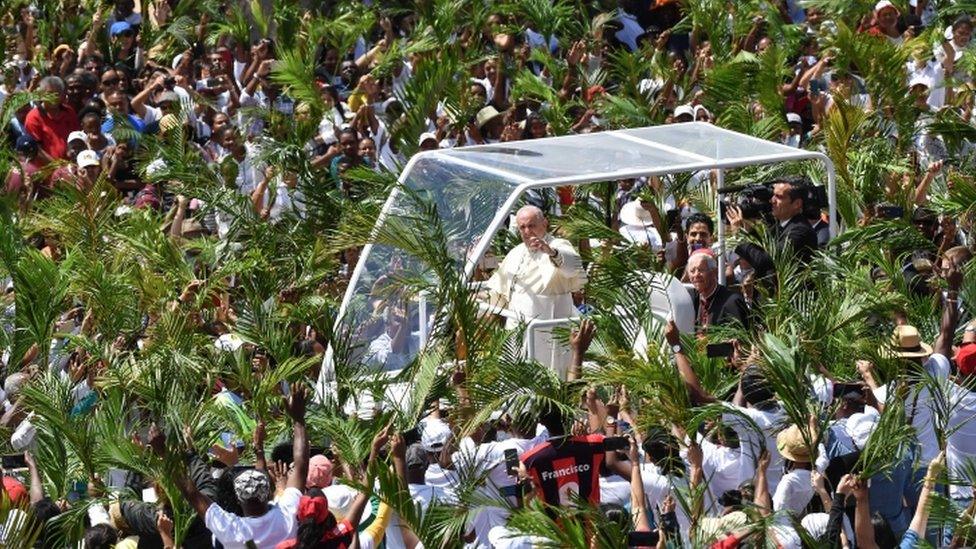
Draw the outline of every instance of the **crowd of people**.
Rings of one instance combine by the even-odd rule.
[[[159,548],[534,547],[963,547],[975,544],[976,322],[967,308],[976,288],[972,265],[975,202],[972,21],[963,1],[929,0],[863,2],[674,0],[352,2],[122,0],[39,2],[16,0],[0,5],[4,36],[0,90],[0,235],[3,474],[0,540],[9,547]],[[715,206],[716,172],[643,178],[537,191],[524,196],[492,248],[502,261],[479,261],[472,290],[445,240],[451,232],[420,215],[390,222],[400,234],[369,233],[410,157],[427,151],[694,121],[828,154],[838,176],[837,220],[827,218],[823,171],[804,164],[728,170],[724,183],[737,189]],[[375,280],[362,326],[343,325],[338,308],[362,249],[373,238],[401,247],[422,269],[396,264]],[[672,274],[684,296],[667,319],[651,305],[661,273]],[[412,301],[421,290],[439,299],[424,332]],[[571,327],[524,333],[526,320],[572,318]],[[351,348],[350,335],[377,332],[366,348]]]

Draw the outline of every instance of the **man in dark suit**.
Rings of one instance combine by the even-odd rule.
[[[809,184],[803,177],[787,177],[774,184],[772,198],[770,202],[774,221],[769,229],[776,243],[777,251],[791,249],[795,259],[804,265],[809,262],[818,246],[817,235],[804,214],[804,202]],[[757,279],[762,279],[775,273],[775,266],[768,252],[760,246],[748,242],[737,245],[734,252],[748,262],[755,270]],[[743,226],[743,219],[739,210],[733,207],[729,209],[728,218],[734,232]]]
[[[741,294],[732,291],[718,283],[718,265],[716,260],[709,250],[701,249],[692,254],[688,261],[687,272],[694,289],[690,291],[696,315],[696,326],[699,330],[703,330],[710,326],[728,324],[736,322],[745,327],[749,327],[748,308]]]

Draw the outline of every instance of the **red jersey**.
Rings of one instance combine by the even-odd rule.
[[[41,149],[48,153],[53,158],[60,159],[67,158],[67,137],[72,131],[81,130],[75,111],[69,106],[63,104],[58,113],[53,114],[39,106],[32,109],[25,118],[25,127],[27,131],[38,143]]]
[[[570,436],[558,447],[548,441],[538,445],[524,453],[520,459],[532,476],[538,489],[537,493],[548,504],[555,506],[570,506],[577,497],[597,506],[600,502],[600,470],[605,458],[604,435]]]

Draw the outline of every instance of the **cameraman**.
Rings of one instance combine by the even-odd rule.
[[[804,264],[809,262],[818,246],[817,236],[804,212],[810,184],[804,177],[782,177],[773,184],[773,194],[770,201],[772,217],[774,221],[768,228],[772,232],[777,250],[781,252],[788,247],[799,261]],[[756,244],[745,242],[736,246],[735,253],[753,266],[757,279],[762,279],[774,273],[775,267],[772,259],[767,251]],[[728,220],[733,234],[744,226],[744,219],[739,206],[730,205],[728,209]]]

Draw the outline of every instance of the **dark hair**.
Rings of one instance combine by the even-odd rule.
[[[214,501],[222,510],[241,516],[244,514],[234,489],[233,483],[235,476],[232,469],[225,469],[221,475],[216,479],[215,488]]]
[[[326,532],[325,523],[316,523],[313,517],[309,517],[300,522],[297,531],[295,549],[313,549],[318,548]]]
[[[756,406],[773,401],[774,395],[768,383],[759,367],[754,365],[750,365],[742,372],[741,382],[743,394],[746,401],[751,405]]]
[[[646,434],[642,443],[642,449],[652,462],[666,472],[676,470],[681,462],[679,452],[678,441],[672,434],[663,428],[658,426],[652,426]]]
[[[550,404],[548,408],[540,414],[539,421],[549,432],[550,436],[562,436],[565,432],[565,419],[561,411],[556,405]]]
[[[345,127],[340,130],[337,135],[337,140],[341,140],[342,136],[346,134],[351,134],[355,139],[358,144],[359,138],[359,134],[354,128],[350,127]]]
[[[700,212],[696,212],[688,217],[685,227],[686,231],[694,224],[701,223],[706,225],[710,233],[714,233],[714,223],[710,216]]]
[[[314,549],[322,546],[322,540],[326,532],[333,529],[336,524],[336,518],[330,513],[323,522],[317,523],[312,516],[300,521],[296,537],[295,549]],[[305,494],[309,497],[325,497],[324,493],[318,488],[312,488]]]
[[[790,186],[790,190],[787,193],[791,201],[800,200],[805,200],[808,193],[808,187],[813,186],[810,180],[804,176],[784,176],[778,178],[773,181],[774,184],[786,184]]]
[[[619,525],[621,529],[630,530],[630,514],[622,505],[611,503],[602,503],[600,506],[601,513],[612,523]]]
[[[877,545],[882,549],[893,549],[898,547],[898,541],[889,523],[880,513],[876,511],[872,514],[871,521]]]
[[[280,461],[289,464],[293,461],[293,444],[290,440],[276,445],[272,450],[271,455],[271,459],[274,463]]]
[[[48,528],[47,524],[49,520],[59,515],[61,511],[49,497],[45,497],[32,505],[34,517],[40,528],[40,533],[34,546],[43,549],[53,549],[59,546],[56,542],[57,535],[53,528]]]
[[[727,490],[720,495],[717,502],[724,507],[740,508],[742,505],[742,492],[737,489],[730,489],[732,490]]]
[[[85,533],[83,547],[86,549],[110,549],[118,543],[118,533],[114,528],[107,524],[102,523],[91,527]]]
[[[222,141],[228,132],[237,132],[237,128],[232,125],[229,123],[219,129],[215,135],[217,141]]]

